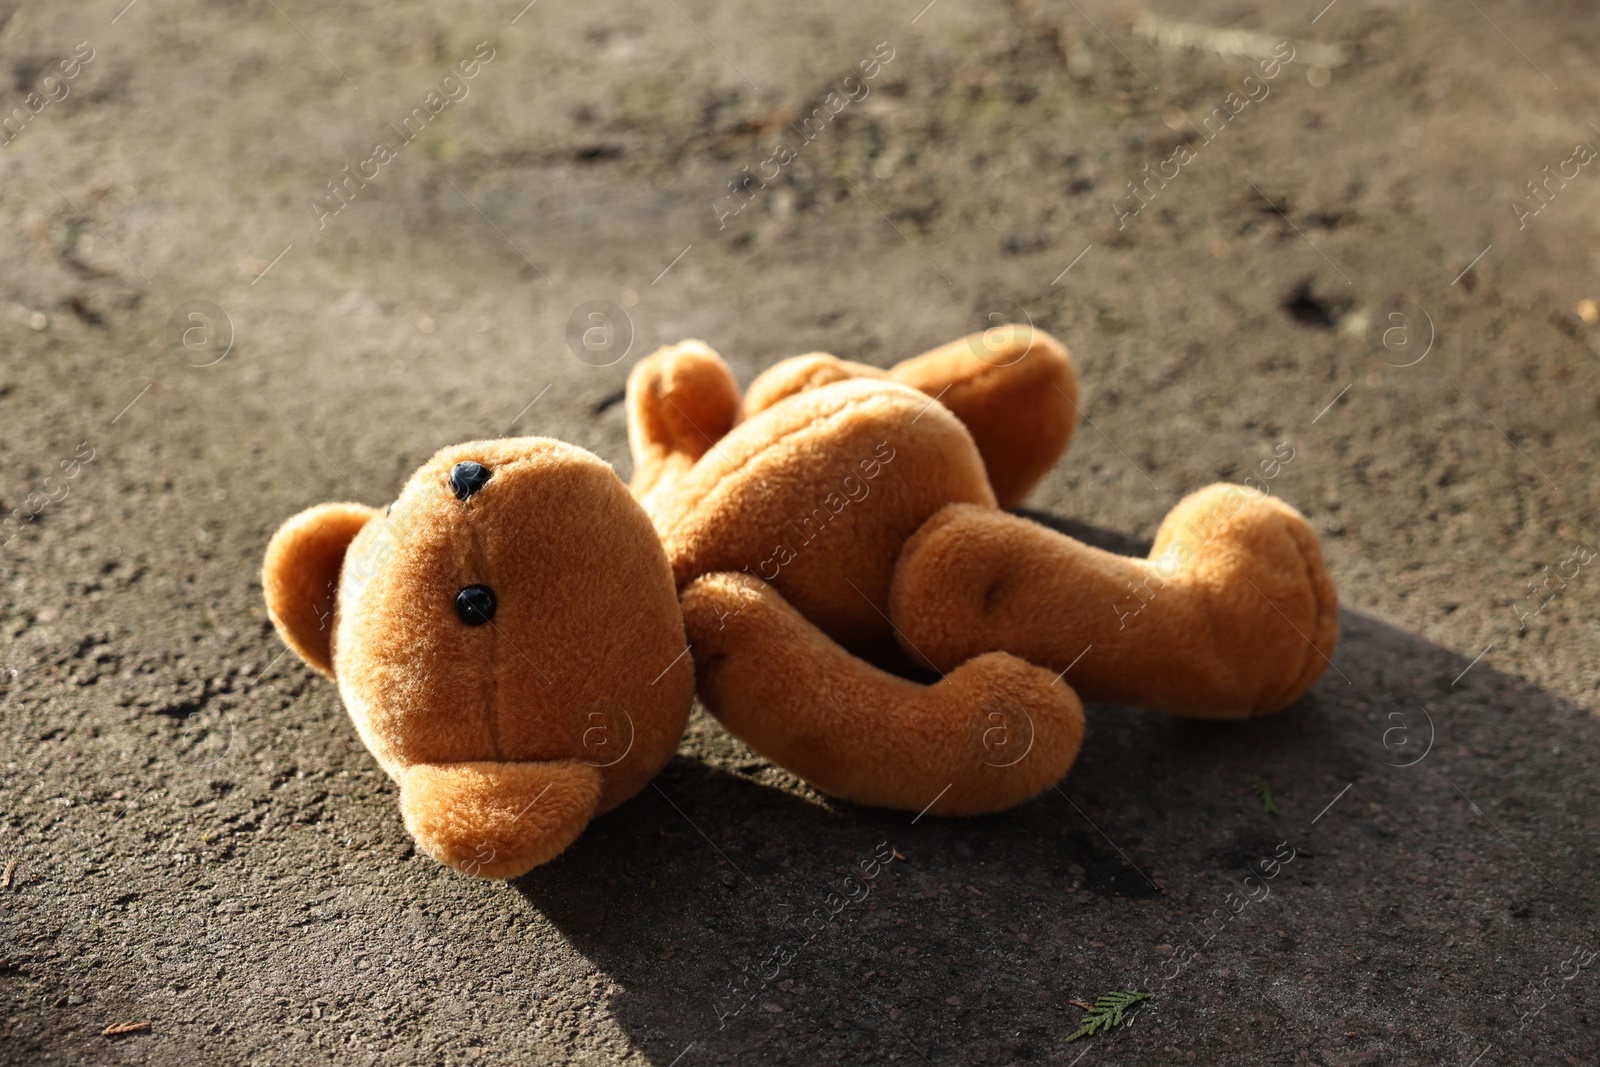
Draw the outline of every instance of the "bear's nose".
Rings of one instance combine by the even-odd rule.
[[[465,500],[482,489],[491,476],[491,471],[485,465],[472,461],[464,461],[453,465],[449,475],[449,482],[458,499]]]
[[[489,587],[481,584],[464,587],[457,594],[455,600],[455,609],[460,620],[469,626],[480,626],[491,621],[495,614],[497,605],[495,595]]]

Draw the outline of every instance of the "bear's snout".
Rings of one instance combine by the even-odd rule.
[[[407,827],[423,850],[441,862],[476,876],[497,879],[513,878],[561,853],[582,831],[597,811],[602,791],[601,774],[591,765],[573,760],[539,762],[481,762],[413,765],[400,772],[402,814]]]

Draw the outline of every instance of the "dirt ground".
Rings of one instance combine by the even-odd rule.
[[[0,615],[0,990],[4,1063],[737,1063],[1502,1065],[1600,1063],[1596,866],[1600,688],[1597,455],[1600,258],[1600,21],[1587,4],[1032,0],[788,5],[637,0],[601,4],[127,0],[0,3],[0,406],[0,512]],[[644,794],[598,822],[558,860],[509,885],[472,880],[417,854],[331,686],[281,652],[256,577],[266,538],[295,510],[332,498],[380,504],[439,446],[504,433],[559,436],[629,470],[620,391],[630,365],[659,344],[699,336],[723,353],[743,382],[780,357],[818,348],[883,366],[992,321],[1025,319],[1066,341],[1080,366],[1086,414],[1071,452],[1028,501],[1028,514],[1108,547],[1140,552],[1182,493],[1289,453],[1270,486],[1314,521],[1342,593],[1344,636],[1332,670],[1286,714],[1224,726],[1095,706],[1080,762],[1056,791],[1003,816],[954,822],[833,803],[751,754],[698,710],[678,756]],[[896,852],[870,892],[806,944],[799,921],[885,843]],[[1123,1029],[1068,1044],[1088,1002],[1115,990],[1151,992]]]

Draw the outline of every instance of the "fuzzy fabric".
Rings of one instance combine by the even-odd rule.
[[[270,541],[263,567],[263,587],[269,615],[278,633],[299,657],[322,674],[333,678],[331,646],[341,567],[350,542],[377,512],[364,504],[332,503],[312,507],[289,520]]]
[[[978,447],[994,495],[1000,508],[1014,508],[1068,448],[1078,417],[1078,387],[1074,367],[1064,346],[1040,330],[1007,326],[967,337],[902,362],[886,371],[817,352],[787,360],[762,373],[748,388],[742,414],[748,419],[793,394],[850,378],[873,378],[907,385],[937,399],[963,423]]]
[[[682,601],[690,632],[695,635],[701,697],[729,730],[762,754],[827,793],[859,803],[951,815],[968,815],[1003,810],[1033,797],[1063,777],[1077,755],[1084,729],[1081,705],[1071,687],[1055,683],[1054,674],[1007,653],[990,653],[967,660],[934,685],[919,684],[891,675],[850,654],[811,623],[771,585],[739,572],[700,577],[687,588]]]
[[[1149,559],[1131,559],[1088,546],[1027,520],[997,511],[955,504],[937,514],[906,543],[895,572],[890,611],[908,653],[942,671],[985,652],[1004,649],[1056,672],[1071,669],[1068,680],[1085,700],[1146,707],[1188,717],[1237,718],[1279,710],[1308,689],[1328,664],[1337,640],[1337,598],[1312,530],[1291,507],[1241,486],[1215,485],[1188,496],[1164,519]]]
[[[420,847],[441,861],[482,878],[512,878],[560,853],[593,817],[638,793],[677,749],[695,690],[724,725],[762,755],[836,797],[945,816],[1001,811],[1045,791],[1071,768],[1084,736],[1080,699],[1124,702],[1194,717],[1239,717],[1281,709],[1307,690],[1329,663],[1337,638],[1337,598],[1311,528],[1292,507],[1238,486],[1209,486],[1177,504],[1146,561],[1108,554],[1000,509],[1019,502],[1068,446],[1078,415],[1077,379],[1065,348],[1041,332],[1004,327],[958,341],[883,371],[816,352],[778,363],[741,394],[723,361],[701,341],[681,342],[639,361],[625,397],[635,469],[630,489],[601,460],[574,446],[535,437],[446,447],[413,475],[387,513],[354,504],[323,504],[290,519],[268,545],[263,577],[270,616],[286,642],[309,664],[334,678],[363,741],[400,787],[402,816]],[[906,680],[919,669],[940,675],[933,683]]]
[[[402,787],[402,811],[418,845],[441,861],[485,877],[513,877],[561,852],[596,813],[617,806],[646,786],[679,745],[693,695],[694,675],[670,567],[649,519],[609,466],[581,448],[534,438],[476,442],[445,448],[413,475],[387,514],[367,509],[359,527],[353,505],[324,505],[288,521],[269,545],[264,579],[270,612],[287,643],[311,663],[332,630],[331,670],[357,731],[380,764]],[[323,587],[298,575],[302,566],[313,576],[337,572],[337,607],[329,620],[299,600]],[[462,589],[481,586],[493,591],[494,615],[479,624],[464,619],[456,603]],[[487,482],[463,500],[450,482],[453,469],[470,461],[488,470]]]
[[[906,386],[854,378],[798,394],[734,428],[674,483],[672,494],[660,502],[654,518],[680,588],[703,573],[743,570],[773,584],[797,609],[830,636],[856,653],[883,655],[895,647],[883,614],[900,547],[926,520],[952,501],[995,507],[981,461],[961,423],[945,408]]]

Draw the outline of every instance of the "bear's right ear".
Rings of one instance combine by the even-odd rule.
[[[334,611],[342,563],[350,543],[363,526],[379,513],[368,506],[350,503],[332,503],[315,506],[289,519],[270,540],[263,567],[262,582],[269,615],[283,641],[310,666],[332,679],[331,643]]]

